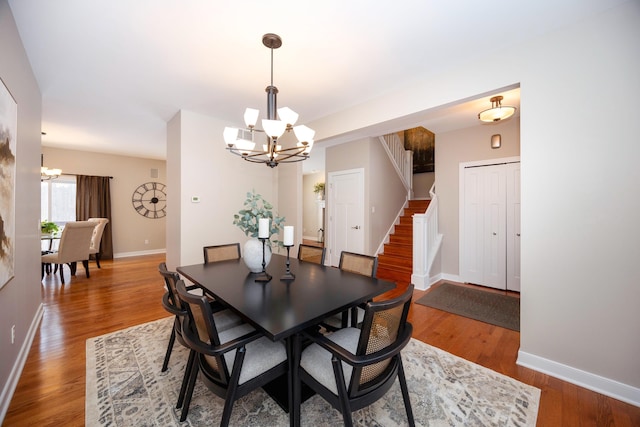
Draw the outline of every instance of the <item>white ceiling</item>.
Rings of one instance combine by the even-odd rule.
[[[499,0],[468,0],[448,1],[426,0],[326,0],[321,2],[245,0],[241,1],[196,0],[8,0],[42,95],[42,145],[47,146],[165,159],[166,124],[180,108],[220,118],[232,125],[241,125],[245,106],[266,110],[265,88],[270,80],[270,52],[261,42],[262,35],[269,32],[280,34],[284,45],[274,52],[274,85],[279,88],[278,105],[291,107],[300,114],[299,123],[305,123],[353,106],[483,55],[543,34],[614,6],[625,0],[539,0],[527,2]],[[434,111],[424,122],[435,133],[477,125],[476,113],[491,106],[489,96]],[[519,107],[519,90],[505,91],[503,104]],[[211,143],[222,143],[222,136],[211,135]]]

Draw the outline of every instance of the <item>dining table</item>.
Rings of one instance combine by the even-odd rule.
[[[396,287],[393,282],[361,275],[336,268],[303,261],[274,253],[265,270],[272,278],[267,282],[255,281],[260,275],[250,272],[242,259],[224,261],[206,264],[202,263],[177,267],[177,271],[192,283],[204,289],[273,341],[283,341],[286,347],[290,370],[283,386],[273,387],[288,390],[287,397],[278,397],[274,389],[266,389],[284,410],[289,412],[291,426],[300,426],[300,403],[304,398],[299,391],[298,370],[302,347],[301,330],[319,325],[323,319],[370,300]]]

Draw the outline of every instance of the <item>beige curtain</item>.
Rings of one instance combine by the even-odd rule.
[[[110,177],[94,176],[77,175],[76,200],[76,220],[83,221],[92,218],[108,218],[109,220],[104,230],[100,246],[101,259],[113,259],[112,228],[110,188]]]

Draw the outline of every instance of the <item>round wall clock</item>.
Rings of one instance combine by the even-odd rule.
[[[164,184],[157,182],[148,182],[141,185],[133,192],[132,199],[132,204],[135,210],[141,215],[148,218],[156,219],[161,218],[166,216],[166,187]]]

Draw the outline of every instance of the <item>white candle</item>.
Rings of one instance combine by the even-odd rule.
[[[269,219],[267,218],[259,218],[259,224],[258,237],[261,238],[269,238]]]
[[[294,227],[292,226],[284,226],[284,245],[287,246],[293,246],[294,236]]]

